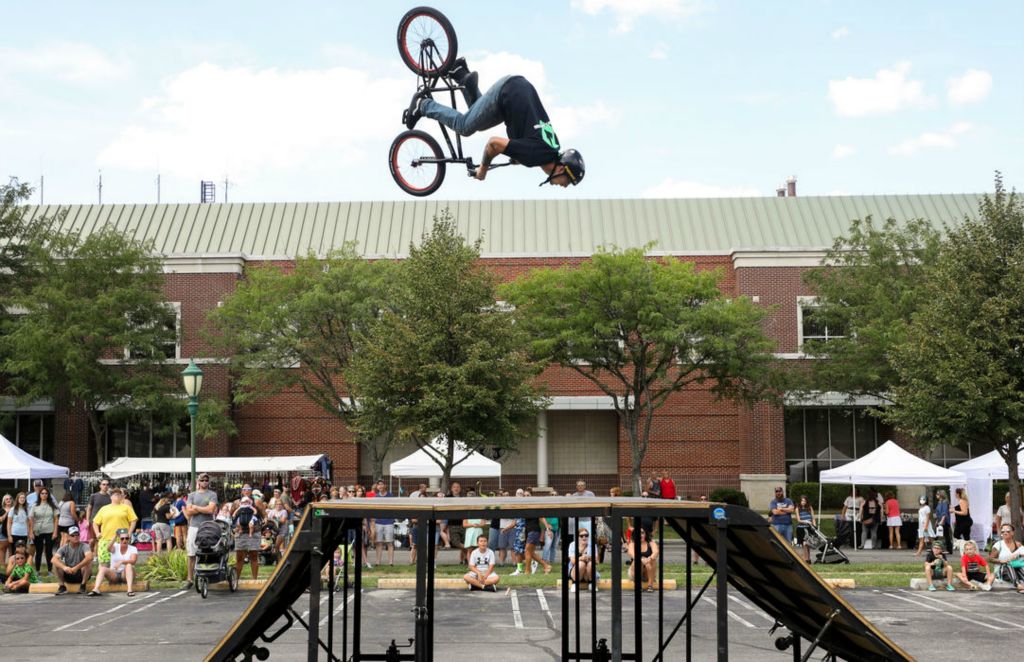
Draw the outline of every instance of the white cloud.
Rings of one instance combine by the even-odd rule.
[[[988,96],[992,86],[992,77],[989,72],[982,70],[970,69],[961,76],[948,79],[948,98],[951,103],[958,105],[979,102]]]
[[[848,27],[843,26],[831,32],[831,37],[836,40],[842,39],[849,36],[851,33]]]
[[[263,174],[297,169],[337,172],[338,168],[357,163],[382,163],[388,143],[405,128],[399,121],[414,88],[411,76],[387,77],[366,70],[341,67],[296,70],[231,67],[205,63],[176,74],[164,82],[159,93],[140,100],[137,120],[122,129],[119,135],[99,153],[98,165],[149,171],[158,160],[164,173],[185,177],[218,177],[227,170],[239,183]],[[543,64],[511,53],[492,53],[469,59],[472,66],[479,71],[485,88],[507,73],[521,73],[535,84],[562,141],[577,138],[594,126],[615,121],[618,114],[599,99],[581,107],[562,103],[549,92]],[[421,121],[418,128],[432,130],[433,123]]]
[[[657,42],[652,48],[648,55],[649,59],[660,60],[668,59],[668,45],[663,42]]]
[[[726,186],[686,180],[678,180],[670,177],[663,180],[659,183],[643,191],[640,197],[649,198],[710,198],[733,197],[752,197],[761,195],[760,190],[754,187],[732,186]]]
[[[908,139],[888,149],[890,154],[905,156],[911,155],[922,149],[933,148],[954,148],[957,144],[957,137],[971,130],[974,126],[968,122],[959,122],[940,132],[926,132],[914,138]]]
[[[934,99],[926,95],[921,82],[907,79],[912,65],[908,62],[901,62],[891,69],[880,69],[873,78],[859,78],[848,77],[842,80],[832,80],[828,82],[829,97],[838,115],[846,117],[857,117],[895,112],[903,109],[928,107],[934,103]]]
[[[852,145],[838,144],[833,149],[832,158],[838,160],[843,159],[850,156],[856,152],[856,148]]]
[[[610,12],[616,17],[616,32],[628,32],[633,28],[636,20],[642,17],[651,15],[659,19],[683,19],[698,13],[702,8],[702,3],[698,0],[572,0],[571,7],[592,16],[598,15],[606,10]]]
[[[26,75],[53,78],[64,81],[82,84],[115,80],[123,77],[129,73],[131,68],[126,59],[112,57],[89,43],[59,42],[41,43],[30,49],[0,48],[0,77]]]

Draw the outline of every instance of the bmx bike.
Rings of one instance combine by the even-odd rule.
[[[457,108],[457,94],[466,89],[448,74],[457,57],[458,51],[457,36],[449,20],[439,11],[430,7],[417,7],[406,13],[399,23],[397,34],[398,49],[404,63],[418,78],[418,89],[440,94],[449,93],[452,107]],[[472,158],[464,155],[461,136],[438,123],[447,148],[447,154],[431,134],[421,130],[405,130],[395,138],[389,150],[389,166],[392,177],[400,188],[411,195],[421,197],[430,195],[439,189],[445,178],[447,164],[464,164],[469,176],[474,176],[477,167]],[[489,168],[513,165],[511,161],[503,163],[492,163]]]

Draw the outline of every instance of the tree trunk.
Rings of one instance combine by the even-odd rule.
[[[1021,512],[1022,502],[1020,486],[1019,469],[1019,457],[1017,449],[1017,440],[1015,439],[1009,443],[1006,459],[1007,466],[1009,471],[1008,476],[1010,499],[1011,521],[1015,530],[1017,541],[1024,539],[1024,530],[1022,530],[1022,519]]]
[[[87,412],[89,423],[93,433],[96,446],[97,468],[102,467],[105,463],[104,459],[105,443],[105,432],[107,428],[106,423],[101,423],[98,412],[93,409],[88,409]]]

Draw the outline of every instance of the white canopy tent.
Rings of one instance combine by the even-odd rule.
[[[400,478],[440,478],[443,474],[441,467],[432,457],[442,462],[447,450],[447,443],[443,436],[434,439],[429,446],[425,446],[404,458],[391,463],[389,469],[391,476]],[[452,478],[464,478],[497,477],[501,485],[502,465],[468,449],[460,441],[454,444],[454,452]]]
[[[953,466],[952,469],[962,472],[966,477],[966,484],[972,522],[971,538],[979,542],[986,542],[992,527],[994,510],[993,480],[1006,480],[1009,476],[1009,468],[999,452],[994,450],[986,454]],[[1018,466],[1019,478],[1024,479],[1024,467]],[[951,488],[951,507],[956,504],[955,494]],[[954,487],[959,484],[950,484]]]
[[[309,471],[319,463],[323,455],[290,456],[215,457],[196,457],[196,471],[218,474],[269,473],[279,473]],[[120,457],[101,467],[99,471],[113,479],[119,479],[142,474],[189,474],[191,470],[191,458],[177,458]]]
[[[33,479],[64,478],[70,474],[68,468],[50,463],[27,453],[1,435],[0,436],[0,479],[29,480]]]
[[[842,466],[821,472],[819,482],[819,510],[821,502],[821,484],[851,484],[853,488],[853,496],[856,500],[856,485],[963,485],[967,480],[962,472],[941,467],[916,456],[889,440],[870,453]],[[855,542],[856,546],[856,527],[854,527]]]

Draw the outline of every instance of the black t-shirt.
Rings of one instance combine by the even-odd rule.
[[[502,87],[499,97],[499,103],[510,140],[504,152],[506,156],[525,166],[532,167],[539,166],[557,161],[560,147],[557,136],[551,126],[546,112],[533,85],[522,76],[512,76]]]
[[[529,518],[525,520],[525,530],[527,533],[534,532],[540,532],[542,527],[540,519],[536,518]]]
[[[169,524],[169,512],[173,502],[168,501],[161,506],[155,508],[153,513],[155,523],[165,524]]]

